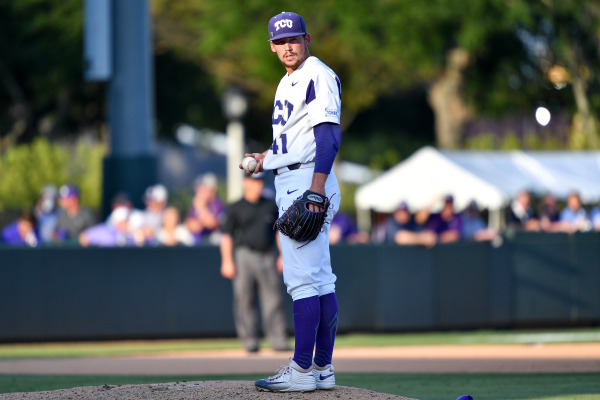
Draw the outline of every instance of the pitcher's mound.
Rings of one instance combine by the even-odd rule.
[[[234,399],[247,400],[258,399],[262,400],[269,399],[285,400],[292,399],[337,399],[351,400],[378,399],[413,400],[405,397],[381,393],[363,389],[341,386],[329,391],[323,390],[305,393],[273,393],[257,391],[252,381],[199,381],[195,382],[186,382],[113,386],[111,385],[84,387],[38,392],[0,394],[0,399],[10,399],[31,400],[35,399],[54,400],[74,399],[83,400],[147,399],[152,400],[205,400]]]

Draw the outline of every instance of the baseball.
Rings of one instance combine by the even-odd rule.
[[[250,172],[254,172],[255,169],[257,165],[257,160],[252,157],[245,157],[242,161],[242,165],[243,169]]]

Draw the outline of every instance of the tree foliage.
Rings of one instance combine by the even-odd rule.
[[[328,0],[278,3],[277,9],[265,1],[246,2],[242,7],[236,0],[216,2],[192,2],[184,0],[156,0],[154,8],[158,41],[161,45],[175,48],[183,58],[197,62],[210,73],[220,91],[229,84],[240,85],[256,95],[261,108],[269,110],[273,91],[283,72],[276,59],[270,52],[267,43],[266,24],[269,18],[284,9],[294,10],[304,16],[313,39],[310,53],[324,59],[339,75],[343,83],[343,127],[350,132],[356,115],[376,105],[378,100],[399,92],[420,87],[428,91],[448,73],[448,53],[461,48],[467,56],[468,64],[458,73],[464,76],[455,89],[455,94],[463,103],[465,119],[483,115],[497,116],[512,112],[532,109],[539,99],[553,98],[560,108],[569,103],[548,82],[535,49],[522,37],[526,29],[540,24],[536,9],[527,0],[473,0],[467,5],[459,0],[429,0],[417,3],[407,0],[365,2],[358,0]]]
[[[30,209],[40,197],[40,191],[43,186],[50,184],[57,186],[67,183],[76,184],[81,190],[82,196],[81,200],[83,204],[94,209],[99,209],[101,198],[102,159],[106,153],[106,146],[97,144],[90,144],[83,138],[71,144],[52,143],[44,138],[37,138],[28,144],[22,144],[9,148],[0,158],[0,210],[7,209]]]
[[[547,81],[559,90],[570,87],[571,91],[570,106],[575,110],[569,143],[571,148],[579,149],[586,148],[600,148],[600,128],[597,111],[600,106],[600,76],[598,72],[600,65],[600,4],[593,0],[542,0],[529,3],[528,18],[523,20],[524,28],[539,45],[537,54],[538,67],[546,77]]]
[[[406,124],[399,120],[412,117],[389,110],[392,103],[404,108],[407,102],[429,98],[430,106],[436,113],[446,111],[451,119],[461,115],[454,135],[460,135],[465,120],[510,115],[533,115],[534,108],[541,103],[555,111],[570,112],[573,121],[570,144],[574,147],[597,147],[597,110],[600,107],[600,8],[595,0],[283,0],[275,4],[266,0],[152,0],[156,60],[156,112],[161,133],[170,134],[177,122],[222,129],[225,122],[220,114],[220,93],[231,84],[245,88],[251,100],[251,112],[246,120],[251,139],[269,142],[269,117],[275,88],[284,71],[268,47],[267,22],[275,14],[290,9],[303,15],[313,38],[311,54],[321,58],[339,74],[343,85],[343,126],[346,143],[354,141],[358,148],[368,135],[384,145],[372,147],[377,152],[404,145],[392,139],[396,135],[410,135],[405,142],[418,143],[428,139],[432,121],[428,119]],[[0,3],[0,152],[20,141],[29,142],[37,135],[48,135],[52,139],[71,133],[78,134],[92,126],[96,129],[104,120],[104,86],[82,82],[83,1],[20,0]],[[445,83],[453,90],[444,99],[454,98],[436,109],[430,105],[434,89]],[[448,62],[449,54],[458,50],[466,55],[466,65],[452,71]],[[377,114],[371,127],[359,122],[364,114]],[[403,152],[377,157],[395,161]],[[401,97],[405,103],[394,102]]]
[[[0,2],[0,105],[2,111],[0,115],[0,150],[19,141],[29,141],[39,133],[51,135],[79,129],[85,125],[86,118],[100,114],[99,110],[90,109],[86,100],[93,88],[82,84],[82,33],[83,21],[82,2],[78,0],[66,0],[58,2],[52,2],[44,0],[22,0],[11,2]]]

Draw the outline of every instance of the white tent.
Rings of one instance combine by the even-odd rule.
[[[407,202],[412,212],[428,205],[447,194],[453,195],[456,208],[460,210],[467,206],[471,200],[475,200],[481,209],[487,209],[494,213],[502,209],[522,190],[527,190],[536,195],[552,194],[562,200],[572,191],[578,191],[584,203],[593,203],[600,200],[600,152],[596,151],[480,151],[454,150],[440,151],[432,147],[424,147],[405,160],[382,174],[372,181],[359,187],[355,195],[355,199],[360,225],[364,228],[369,210],[384,213],[390,213],[403,201]]]

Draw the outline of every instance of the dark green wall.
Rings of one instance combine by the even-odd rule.
[[[501,247],[495,248],[486,243],[462,243],[439,245],[433,248],[359,245],[355,246],[339,245],[331,248],[334,271],[338,275],[337,292],[340,309],[339,332],[365,331],[374,332],[420,330],[479,329],[479,328],[596,325],[600,322],[600,233],[567,234],[535,234],[521,233],[504,241]],[[80,248],[0,249],[0,341],[61,340],[197,337],[234,336],[231,283],[219,275],[220,257],[217,246],[188,248]],[[284,293],[288,321],[291,329],[291,299]]]
[[[575,323],[588,320],[598,322],[600,318],[600,243],[598,234],[583,234],[569,235],[565,234],[545,235],[543,240],[534,234],[522,234],[512,244],[513,279],[515,288],[513,318],[516,324],[525,324],[536,322],[546,322]]]

